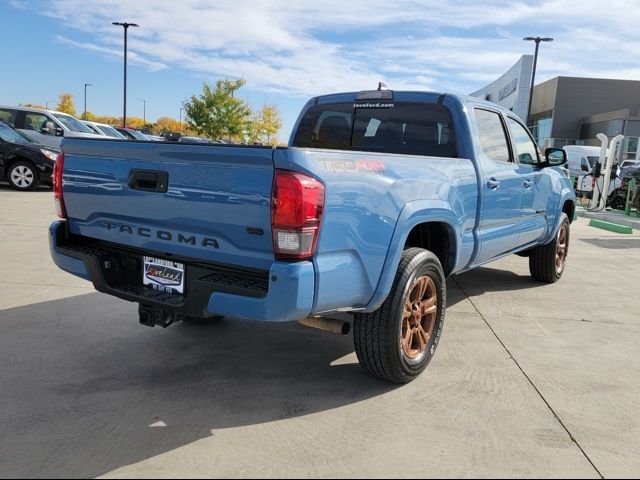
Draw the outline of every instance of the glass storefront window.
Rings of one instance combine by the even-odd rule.
[[[638,145],[639,137],[628,137],[624,139],[623,147],[623,151],[622,160],[632,159],[630,160],[636,159],[637,154],[638,150]]]

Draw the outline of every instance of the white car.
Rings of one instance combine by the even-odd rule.
[[[63,137],[76,137],[105,138],[97,134],[79,120],[68,114],[61,112],[39,108],[0,106],[0,120],[27,135],[38,143],[49,146],[59,148]]]
[[[112,125],[96,122],[91,121],[81,120],[82,123],[88,127],[95,133],[99,135],[122,140],[127,138],[116,130]]]

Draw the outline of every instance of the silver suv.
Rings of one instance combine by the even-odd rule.
[[[54,147],[59,147],[63,137],[78,137],[105,138],[96,134],[74,117],[62,112],[36,108],[26,107],[18,107],[0,106],[0,121],[5,123],[26,134],[35,141],[41,144]]]

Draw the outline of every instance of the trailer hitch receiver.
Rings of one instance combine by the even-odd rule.
[[[142,325],[153,327],[157,325],[166,328],[172,324],[181,321],[185,315],[176,312],[160,309],[139,303],[139,320]]]

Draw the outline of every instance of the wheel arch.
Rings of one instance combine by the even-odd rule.
[[[461,244],[461,237],[458,225],[458,218],[448,203],[440,200],[430,200],[413,202],[406,205],[400,214],[390,245],[377,287],[364,311],[370,312],[376,310],[384,301],[390,292],[403,251],[407,248],[416,247],[431,249],[427,245],[435,246],[440,252],[433,252],[439,259],[447,276],[456,270]]]

